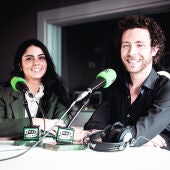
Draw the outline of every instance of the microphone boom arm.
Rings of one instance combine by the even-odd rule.
[[[83,102],[83,104],[80,109],[76,112],[68,124],[67,127],[68,129],[70,127],[73,121],[74,121],[77,116],[85,106],[89,103],[91,95]]]

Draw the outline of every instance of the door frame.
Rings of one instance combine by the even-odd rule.
[[[58,74],[61,75],[62,56],[61,51],[61,46],[62,38],[61,36],[62,26],[73,25],[82,23],[86,23],[93,22],[110,19],[119,18],[128,14],[144,14],[159,13],[170,10],[170,0],[138,0],[140,1],[122,0],[118,1],[112,0],[101,0],[99,1],[94,1],[86,3],[59,8],[50,10],[42,11],[37,13],[37,38],[43,42],[48,48],[51,55]]]

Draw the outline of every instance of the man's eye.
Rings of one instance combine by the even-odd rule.
[[[137,47],[142,48],[146,46],[143,44],[137,44]]]
[[[129,44],[122,44],[122,48],[129,48]]]

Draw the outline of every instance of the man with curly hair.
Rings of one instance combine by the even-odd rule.
[[[111,87],[107,89],[109,91],[108,96],[103,102],[101,106],[95,111],[87,123],[85,124],[84,129],[88,130],[91,129],[105,129],[109,124],[113,125],[117,122],[123,124],[123,128],[112,136],[111,142],[121,142],[125,139],[120,137],[124,128],[130,129],[132,137],[136,139],[135,147],[144,145],[163,148],[166,149],[170,149],[170,79],[165,76],[158,74],[154,68],[154,64],[157,64],[163,52],[164,48],[165,37],[161,28],[153,18],[144,16],[132,15],[133,16],[128,16],[121,20],[118,25],[121,60],[127,73],[123,76],[118,75],[116,80]]]

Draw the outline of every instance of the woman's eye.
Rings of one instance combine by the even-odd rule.
[[[28,57],[27,56],[26,61],[32,60],[32,57]]]
[[[44,60],[46,60],[46,57],[44,56],[40,56],[39,59]]]

